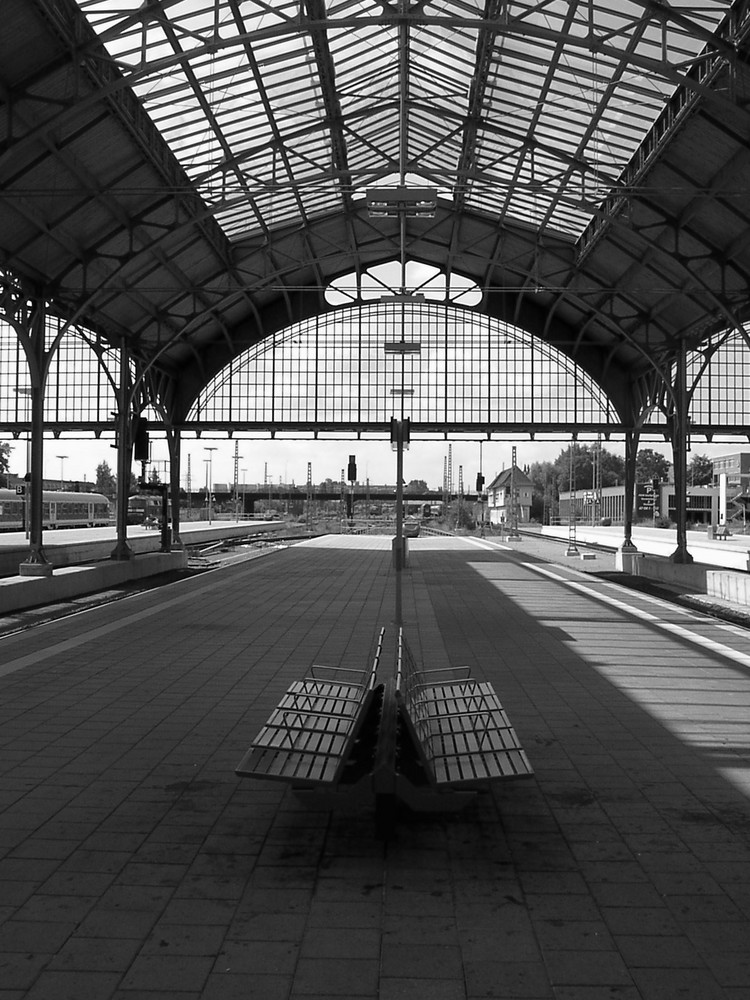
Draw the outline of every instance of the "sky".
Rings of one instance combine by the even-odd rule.
[[[379,484],[395,484],[395,455],[387,440],[299,440],[241,439],[237,437],[239,482],[306,485],[307,463],[312,462],[312,479],[316,485],[328,478],[338,482],[350,456],[355,455],[358,481]],[[413,441],[404,455],[404,480],[421,479],[432,489],[442,489],[444,468],[450,443],[454,489],[458,489],[459,467],[463,468],[463,482],[467,493],[474,490],[477,473],[482,470],[488,484],[497,473],[510,466],[514,443],[519,467],[539,461],[553,461],[568,445],[568,440],[558,437],[551,440],[484,441],[464,440]],[[44,478],[53,480],[59,478],[67,481],[95,482],[97,466],[105,460],[116,473],[117,456],[110,439],[45,438],[44,457]],[[210,456],[213,483],[232,483],[234,478],[235,439],[204,437],[199,440],[193,437],[183,439],[181,483],[185,487],[189,455],[192,490],[198,490],[206,485]],[[728,441],[721,444],[695,441],[693,452],[713,458],[743,450],[742,441]],[[162,480],[166,479],[167,448],[164,439],[152,434],[152,458]],[[11,440],[10,472],[23,475],[25,469],[25,442]],[[671,461],[671,448],[662,441],[644,441],[641,445],[662,453]],[[604,444],[605,449],[617,455],[624,455],[623,443],[613,440]],[[140,475],[140,463],[133,463],[133,473]]]

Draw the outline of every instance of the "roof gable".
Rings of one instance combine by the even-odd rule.
[[[529,477],[521,470],[517,466],[501,471],[489,485],[488,489],[493,489],[510,488],[512,478],[516,488],[523,487],[531,487],[533,484]]]

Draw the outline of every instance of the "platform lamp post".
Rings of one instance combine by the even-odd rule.
[[[569,509],[568,546],[566,552],[566,556],[577,556],[579,553],[576,542],[576,487],[575,466],[574,462],[576,454],[576,440],[574,435],[571,441],[570,449],[569,480]]]
[[[414,390],[405,388],[405,354],[421,354],[421,344],[404,338],[406,303],[423,300],[423,296],[409,294],[407,290],[406,229],[407,219],[434,218],[437,205],[437,188],[409,188],[406,184],[406,171],[408,140],[406,124],[408,116],[406,87],[402,87],[400,98],[401,106],[401,132],[399,144],[399,186],[368,189],[366,195],[367,214],[372,218],[398,218],[401,282],[400,295],[388,296],[401,304],[401,340],[384,343],[384,353],[401,356],[401,380],[400,389],[393,388],[390,393],[401,396],[400,419],[391,418],[391,444],[397,454],[396,510],[396,536],[393,549],[396,578],[396,627],[403,625],[402,616],[401,572],[406,556],[405,540],[403,533],[403,449],[409,445],[409,419],[404,417],[404,396],[413,394]],[[402,29],[402,42],[399,53],[403,81],[407,79],[408,50],[404,25]]]
[[[410,429],[410,422],[408,418],[399,420],[391,417],[391,445],[397,456],[396,467],[396,535],[393,541],[393,557],[395,576],[395,627],[400,628],[403,624],[402,599],[402,573],[406,560],[406,542],[403,531],[403,450],[409,447]]]
[[[234,490],[235,521],[239,522],[240,499],[239,486],[239,463],[243,458],[244,456],[239,455],[238,446],[238,442],[235,441],[234,463],[233,474],[234,480],[233,484]]]
[[[56,456],[60,461],[60,490],[63,491],[65,487],[64,484],[64,461],[69,457],[66,455],[58,455]]]
[[[213,481],[212,470],[213,452],[217,450],[217,446],[207,446],[203,449],[209,453],[207,469],[207,492],[208,522],[210,526],[212,522]]]
[[[404,398],[415,390],[405,388],[405,354],[417,355],[421,354],[421,343],[403,340],[403,333],[401,341],[388,342],[384,343],[384,353],[401,356],[401,387],[391,389],[391,394],[401,396],[400,419],[391,416],[391,446],[397,456],[396,479],[396,535],[393,541],[393,555],[396,587],[395,602],[395,624],[397,629],[403,625],[402,602],[402,583],[401,574],[406,562],[406,542],[403,531],[403,484],[403,451],[409,447],[410,439],[410,419],[404,417]],[[408,297],[404,295],[403,300]]]

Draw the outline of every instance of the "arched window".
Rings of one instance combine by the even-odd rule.
[[[236,358],[202,390],[187,419],[211,423],[309,426],[382,424],[395,414],[410,417],[413,422],[436,427],[459,426],[566,424],[618,424],[618,417],[600,387],[568,357],[524,331],[477,312],[437,303],[417,303],[393,298],[324,314],[276,333]]]

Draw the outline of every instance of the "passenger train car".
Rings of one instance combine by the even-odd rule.
[[[43,526],[47,529],[70,527],[85,527],[106,526],[110,524],[110,502],[105,496],[95,493],[90,493],[59,491],[43,491]],[[0,531],[10,531],[23,530],[25,526],[26,506],[26,498],[10,489],[0,489]]]

